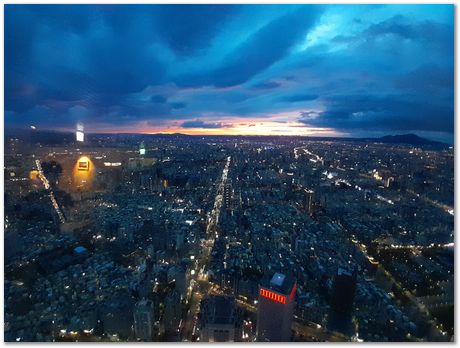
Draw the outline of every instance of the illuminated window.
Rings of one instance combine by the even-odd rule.
[[[87,161],[79,161],[78,164],[78,170],[81,171],[88,171],[89,169],[89,162]]]

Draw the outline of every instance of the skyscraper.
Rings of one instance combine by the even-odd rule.
[[[283,342],[290,341],[291,335],[291,327],[295,301],[296,282],[292,277],[279,273],[275,273],[267,285],[263,284],[259,286],[259,292],[257,316],[257,340],[264,342]]]
[[[139,149],[139,153],[142,157],[143,156],[147,153],[146,152],[145,146],[143,141],[140,145]]]
[[[181,297],[179,292],[175,289],[170,291],[167,295],[165,299],[164,308],[164,326],[166,331],[171,332],[178,330],[179,324],[181,317]]]
[[[146,341],[153,341],[153,328],[154,320],[153,303],[149,300],[144,299],[136,303],[134,310],[134,324],[135,336],[137,340]]]
[[[331,304],[333,310],[339,313],[348,314],[352,311],[356,289],[356,282],[357,276],[356,272],[353,272],[341,267],[339,267],[336,275],[334,279],[333,289],[332,293]]]
[[[78,123],[76,127],[76,140],[79,142],[84,142],[84,128],[83,124],[79,123]]]
[[[312,190],[304,189],[305,196],[304,199],[304,208],[311,216],[314,212],[315,200],[314,195],[314,191]]]

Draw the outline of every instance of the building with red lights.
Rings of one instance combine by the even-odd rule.
[[[296,282],[292,277],[279,273],[275,273],[271,279],[267,284],[260,285],[259,290],[257,317],[257,340],[264,342],[288,342],[291,338],[291,328],[295,302]]]

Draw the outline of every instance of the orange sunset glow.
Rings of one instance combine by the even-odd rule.
[[[128,133],[154,134],[156,133],[171,134],[178,133],[190,135],[232,135],[255,136],[275,136],[279,135],[298,136],[342,136],[347,134],[338,131],[332,128],[320,127],[313,127],[292,119],[293,114],[298,114],[298,112],[277,114],[268,117],[247,118],[239,117],[234,117],[224,118],[217,122],[212,119],[200,119],[199,121],[212,126],[206,127],[184,127],[182,120],[171,120],[156,127],[146,123],[142,122],[130,125],[124,128],[123,132]],[[103,133],[117,133],[121,130],[110,127],[97,127],[98,132]]]

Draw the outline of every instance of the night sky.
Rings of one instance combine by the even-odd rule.
[[[178,132],[192,134],[281,134],[351,136],[375,136],[387,134],[415,133],[436,140],[453,141],[454,125],[454,6],[447,5],[132,5],[5,5],[5,127],[29,127],[33,125],[40,129],[73,130],[78,122],[83,122],[86,132]]]

